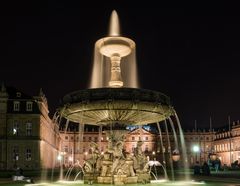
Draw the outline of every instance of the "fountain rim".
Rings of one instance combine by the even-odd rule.
[[[62,100],[62,104],[59,108],[59,112],[61,116],[71,121],[79,123],[84,123],[92,125],[107,125],[113,123],[113,122],[126,125],[130,124],[135,125],[143,125],[158,122],[163,120],[169,117],[174,114],[174,110],[170,103],[170,98],[163,93],[151,90],[135,88],[128,88],[99,88],[87,89],[75,91],[64,96]],[[107,113],[107,117],[101,117],[102,115],[106,116]],[[126,116],[122,117],[122,114]],[[116,115],[118,115],[116,120]]]
[[[111,45],[124,45],[129,48],[134,49],[136,46],[135,42],[131,39],[127,37],[119,36],[107,36],[102,38],[101,38],[96,41],[95,44],[98,47],[96,48],[100,48],[104,46]],[[117,40],[120,43],[116,43]]]
[[[103,100],[104,97],[106,101],[107,100],[130,100],[126,98],[132,98],[131,100],[139,101],[154,102],[159,102],[172,107],[170,99],[168,96],[161,92],[156,91],[148,89],[135,88],[127,87],[116,88],[110,87],[104,87],[100,88],[93,88],[78,90],[69,93],[64,96],[60,101],[61,102],[60,107],[62,107],[67,104],[72,103],[95,100]],[[141,97],[144,93],[150,95],[151,93],[151,97],[145,97],[147,96]],[[125,99],[121,96],[126,96],[129,92],[132,95],[128,95]],[[100,93],[101,93],[100,99],[96,97],[99,96],[95,94]],[[137,99],[132,99],[135,98]]]

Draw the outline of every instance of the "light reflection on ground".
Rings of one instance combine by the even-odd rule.
[[[143,184],[145,185],[139,184],[134,184],[124,185],[127,186],[192,186],[196,185],[213,186],[217,186],[215,185],[222,186],[240,186],[240,184],[226,183],[213,182],[209,183],[202,182],[186,181],[178,181],[174,182],[162,181],[157,182],[148,184]],[[49,183],[45,183],[27,184],[23,186],[73,186],[86,185],[86,186],[89,184],[83,184],[83,182],[62,181],[61,181],[59,182]],[[95,186],[108,186],[105,184],[92,184]]]

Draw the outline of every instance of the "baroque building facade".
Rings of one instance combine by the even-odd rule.
[[[35,96],[29,96],[22,92],[12,87],[6,87],[2,84],[0,92],[0,169],[5,170],[13,169],[20,166],[23,169],[33,169],[50,168],[52,167],[59,150],[60,139],[58,125],[52,121],[48,115],[48,106],[46,98],[41,89],[39,95]]]
[[[217,158],[220,160],[222,165],[232,166],[230,164],[236,161],[240,162],[240,125],[239,120],[238,122],[234,122],[230,128],[230,133],[228,129],[208,130],[188,130],[184,131],[185,147],[186,147],[187,157],[190,166],[193,166],[197,161],[202,164],[210,159],[210,154],[216,154]],[[83,160],[88,159],[91,155],[91,151],[90,144],[92,141],[98,143],[100,152],[104,152],[107,147],[107,142],[108,140],[104,132],[103,133],[101,139],[101,143],[99,143],[99,131],[95,128],[90,129],[86,128],[83,135],[83,141],[81,142],[78,140],[80,139],[79,134],[76,130],[60,130],[61,142],[61,146],[60,148],[64,155],[64,160],[63,162],[65,166],[69,166],[77,160]],[[173,152],[175,147],[174,137],[173,133],[169,132],[169,133],[162,131],[161,138],[158,132],[154,132],[141,127],[133,130],[129,130],[126,136],[125,146],[124,147],[125,151],[131,153],[136,147],[138,141],[140,140],[144,142],[142,146],[143,150],[147,156],[151,159],[161,159],[164,153],[166,157],[169,156],[169,147]],[[178,141],[181,136],[177,135]],[[161,147],[160,141],[162,141],[163,146]],[[180,146],[178,150],[181,150]]]

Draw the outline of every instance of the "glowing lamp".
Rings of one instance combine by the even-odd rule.
[[[62,160],[62,156],[60,155],[58,155],[57,158],[57,160],[61,161]]]
[[[201,151],[200,150],[199,146],[195,145],[193,147],[193,152],[197,153],[197,152]]]
[[[215,161],[217,159],[217,155],[214,153],[210,153],[209,157],[211,161]]]
[[[176,162],[179,161],[180,158],[180,154],[178,150],[174,150],[172,154],[172,160]]]

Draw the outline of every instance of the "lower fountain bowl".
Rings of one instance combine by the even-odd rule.
[[[151,123],[155,123],[164,120],[170,116],[174,114],[174,110],[170,103],[170,99],[165,95],[159,92],[154,91],[150,90],[133,88],[99,88],[95,89],[89,89],[73,92],[64,96],[62,102],[62,106],[59,110],[60,114],[67,119],[74,122],[87,124],[94,125],[106,125],[114,123],[124,124],[129,125],[143,125]]]

